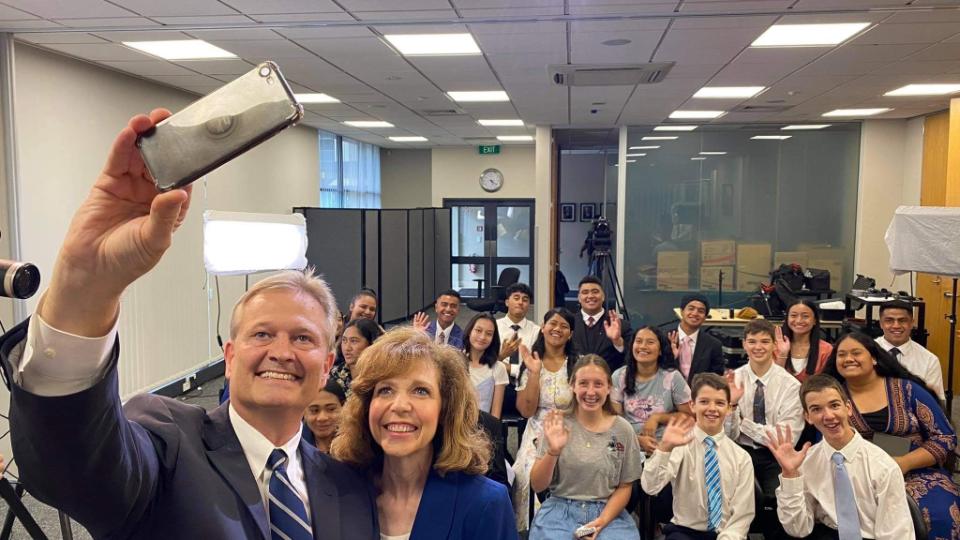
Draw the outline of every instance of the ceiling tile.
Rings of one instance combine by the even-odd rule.
[[[196,39],[202,39],[214,43],[221,42],[240,41],[257,41],[280,40],[285,38],[274,30],[262,28],[234,28],[236,29],[212,30],[190,30],[185,33]]]
[[[118,70],[130,73],[135,75],[148,77],[177,75],[182,76],[195,75],[195,72],[174,64],[167,61],[159,60],[134,61],[122,62],[100,62],[103,64]]]
[[[758,16],[739,16],[717,17],[699,17],[677,18],[673,20],[672,29],[712,29],[723,28],[732,29],[753,28],[757,27],[766,28],[773,24],[778,17],[775,16],[756,15]]]
[[[81,32],[51,32],[49,33],[32,33],[16,34],[14,38],[27,42],[40,44],[51,43],[67,44],[76,43],[105,43],[104,39],[92,34]]]
[[[726,29],[677,30],[670,29],[656,53],[655,61],[675,61],[679,63],[689,62],[699,64],[708,64],[713,63],[724,64],[750,44],[757,37],[763,32],[763,28],[749,28],[739,32],[732,32]]]
[[[960,42],[935,44],[912,55],[906,59],[910,61],[926,62],[933,61],[954,61],[960,58]]]
[[[46,44],[44,47],[83,59],[97,61],[142,61],[150,57],[141,53],[137,52],[122,45],[109,43],[103,43],[101,44]]]
[[[210,75],[241,75],[253,69],[254,65],[241,59],[222,59],[218,60],[191,60],[177,61],[176,63],[194,71]]]
[[[483,56],[461,56],[457,57],[416,57],[410,59],[411,63],[421,70],[424,75],[445,91],[480,90],[495,90],[500,89],[500,85]]]
[[[240,12],[247,14],[287,14],[326,13],[343,13],[342,9],[338,7],[336,3],[331,0],[272,0],[268,1],[262,0],[219,0]]]
[[[154,0],[113,0],[113,2],[137,14],[144,16],[185,16],[228,15],[235,14],[238,12],[218,0],[165,0],[161,3]]]
[[[515,7],[458,9],[463,19],[480,18],[521,17],[551,16],[564,15],[562,4],[557,6],[531,7]]]
[[[164,25],[176,26],[179,25],[218,25],[223,26],[232,24],[247,25],[252,24],[253,20],[243,15],[224,15],[220,16],[174,16],[152,17],[152,19]]]
[[[699,2],[695,0],[690,0],[683,3],[680,13],[715,13],[719,12],[728,13],[772,12],[789,9],[795,4],[795,0],[738,0],[712,1]]]
[[[960,34],[960,24],[945,22],[940,23],[890,24],[884,23],[876,26],[850,43],[854,45],[895,44],[935,43],[952,36]]]
[[[104,40],[115,43],[120,43],[126,41],[147,41],[178,40],[191,39],[188,35],[179,31],[163,30],[142,30],[140,31],[114,31],[98,32],[94,35],[101,37]]]
[[[662,30],[649,30],[647,31],[587,32],[571,33],[571,62],[576,63],[622,63],[626,61],[643,63],[649,60],[664,34]],[[611,46],[603,45],[604,40],[625,39],[630,42],[620,46]]]
[[[67,27],[85,29],[96,28],[117,27],[130,28],[128,27],[144,28],[151,27],[160,28],[161,24],[150,19],[130,16],[132,17],[102,18],[94,18],[53,19],[51,24],[53,23]],[[4,25],[9,27],[9,24]]]
[[[22,20],[36,20],[40,18],[36,15],[5,5],[0,4],[0,24],[6,23],[7,21]]]
[[[137,14],[102,0],[5,0],[4,4],[10,7],[18,9],[46,19],[125,17]]]

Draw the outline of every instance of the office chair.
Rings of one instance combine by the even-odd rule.
[[[481,312],[488,312],[492,315],[498,312],[505,312],[506,288],[518,282],[520,275],[520,270],[515,267],[507,267],[502,270],[498,278],[497,285],[491,286],[489,291],[486,297],[481,299],[467,301],[467,307],[474,311]]]
[[[906,498],[915,530],[915,540],[927,540],[929,533],[929,531],[925,522],[923,519],[921,510],[914,499],[907,494]]]

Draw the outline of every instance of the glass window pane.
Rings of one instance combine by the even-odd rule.
[[[454,208],[452,212],[451,256],[455,257],[468,256],[484,256],[484,208],[479,206],[473,207],[462,206]]]
[[[623,285],[626,302],[633,318],[657,324],[674,319],[673,309],[687,290],[705,290],[712,302],[717,302],[718,279],[723,272],[723,305],[747,305],[762,281],[769,282],[769,272],[782,262],[799,262],[803,267],[830,269],[833,289],[848,288],[852,275],[855,231],[860,124],[844,123],[816,132],[791,132],[788,140],[757,140],[750,137],[768,134],[772,131],[730,126],[714,130],[707,126],[690,133],[675,133],[678,139],[651,142],[640,139],[653,134],[649,127],[631,127],[628,131],[628,146],[659,145],[627,166],[624,234],[630,247],[624,255]]]
[[[359,143],[343,137],[342,142],[342,159],[343,181],[343,189],[346,191],[356,191],[358,187],[359,178]]]
[[[530,244],[531,208],[524,206],[497,206],[497,256],[530,257]]]
[[[484,264],[452,264],[451,288],[458,291],[462,296],[474,298],[477,297],[477,292],[478,282],[474,280],[484,278]],[[483,287],[487,287],[486,282]]]
[[[321,189],[339,189],[339,155],[337,150],[336,135],[328,132],[320,131],[319,136],[320,172],[320,179]]]

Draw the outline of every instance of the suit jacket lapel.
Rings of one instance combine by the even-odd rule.
[[[709,360],[707,356],[707,347],[704,341],[703,333],[701,331],[698,336],[693,353],[691,362],[690,375],[689,379],[692,380],[694,374],[705,371],[709,368],[708,364]]]
[[[301,461],[308,493],[313,533],[315,540],[336,539],[341,539],[341,525],[339,521],[340,511],[340,502],[336,485],[326,477],[326,464],[320,456],[317,449],[301,438],[300,449]]]
[[[203,427],[203,439],[207,450],[206,452],[209,460],[244,503],[260,530],[263,538],[270,538],[268,517],[256,481],[253,477],[249,465],[230,422],[228,412],[228,403],[224,403],[209,415]]]
[[[420,540],[445,540],[452,537],[457,538],[451,532],[457,501],[458,491],[457,487],[460,477],[460,473],[452,472],[448,473],[442,478],[431,468],[420,502],[411,533],[411,537]]]

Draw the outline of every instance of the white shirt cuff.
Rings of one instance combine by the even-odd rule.
[[[35,313],[29,323],[25,350],[21,358],[12,360],[15,382],[27,391],[37,395],[49,397],[70,395],[89,389],[102,379],[117,337],[119,313],[111,329],[105,336],[94,338],[79,336],[64,332],[50,326]]]

